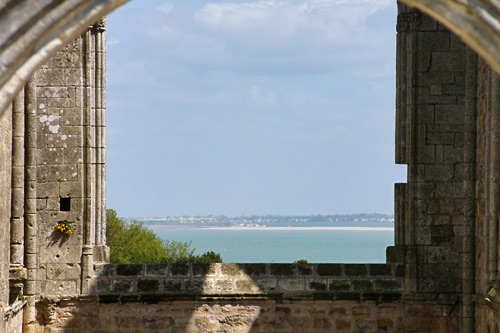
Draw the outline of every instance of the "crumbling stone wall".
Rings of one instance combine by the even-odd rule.
[[[400,5],[398,21],[396,162],[408,165],[408,183],[396,185],[396,214],[395,247],[388,249],[388,265],[220,265],[212,266],[180,265],[101,265],[106,259],[104,213],[105,201],[104,30],[102,25],[94,26],[39,70],[8,109],[0,114],[0,224],[8,233],[0,233],[0,310],[2,331],[20,331],[20,318],[24,314],[26,332],[40,329],[74,331],[113,327],[117,331],[146,331],[162,327],[200,331],[343,331],[494,332],[500,328],[500,285],[498,281],[499,248],[498,244],[500,144],[499,136],[498,75],[444,27],[416,10]],[[67,238],[53,233],[51,227],[64,218],[73,222],[74,234]],[[9,97],[29,70],[25,69],[6,90],[0,89],[0,105]],[[56,46],[40,42],[39,54],[32,42],[28,52],[38,55]],[[40,24],[44,24],[49,11],[48,7],[40,10]],[[15,67],[10,57],[0,74]],[[27,305],[17,298],[18,290],[26,295]],[[13,10],[25,2],[11,3],[7,9]],[[33,14],[31,7],[20,18]]]
[[[12,148],[11,158],[7,160],[12,191],[10,209],[0,211],[10,218],[10,236],[1,245],[8,247],[2,253],[11,254],[6,262],[10,264],[10,303],[15,302],[19,293],[23,294],[27,301],[25,320],[28,326],[35,324],[37,315],[35,305],[43,297],[64,295],[70,297],[87,292],[94,262],[106,262],[108,250],[105,244],[105,81],[105,30],[104,21],[99,21],[81,36],[66,46],[37,71],[16,98],[8,112],[3,114],[7,118],[6,125],[11,128],[1,133],[9,137],[1,142]],[[54,229],[57,223],[65,220],[70,222],[72,234],[63,234]]]

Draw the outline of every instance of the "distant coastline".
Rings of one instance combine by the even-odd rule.
[[[197,216],[155,217],[131,218],[124,218],[125,221],[130,223],[135,221],[143,224],[150,229],[168,228],[188,229],[195,228],[200,229],[223,230],[334,230],[367,230],[385,228],[389,228],[393,229],[394,223],[394,219],[392,215],[373,213],[368,214],[364,213],[357,214],[338,215],[311,215],[307,216],[295,215],[275,215],[228,217],[223,215]]]
[[[154,225],[150,225],[149,228],[153,230],[158,229],[180,229],[189,230],[193,229],[200,230],[223,230],[246,231],[250,231],[254,230],[263,231],[287,231],[285,230],[294,231],[360,231],[392,231],[395,229],[392,227],[359,227],[355,226],[331,227],[319,227],[315,226],[307,227],[294,227],[290,226],[280,227],[242,227],[238,226],[230,227],[184,227],[176,226]]]

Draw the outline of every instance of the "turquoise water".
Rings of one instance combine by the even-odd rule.
[[[184,242],[192,241],[191,247],[196,248],[196,254],[212,251],[220,253],[224,262],[231,263],[290,263],[299,259],[306,259],[310,263],[385,263],[385,255],[386,247],[394,244],[394,232],[390,230],[264,230],[235,230],[227,229],[223,230],[197,229],[153,229],[160,238]]]

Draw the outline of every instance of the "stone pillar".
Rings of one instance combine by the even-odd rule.
[[[105,18],[95,24],[83,37],[84,42],[85,74],[84,78],[85,132],[85,230],[85,242],[82,263],[82,293],[90,293],[90,284],[93,273],[93,266],[95,262],[109,262],[109,250],[105,244],[106,240],[105,234],[106,230],[106,195],[105,188],[106,184],[105,151],[105,111],[106,59]]]
[[[477,108],[477,84],[478,56],[469,49],[467,50],[465,83],[466,89],[464,114],[465,118],[464,139],[464,189],[465,197],[463,210],[464,216],[464,230],[462,242],[462,267],[463,289],[463,319],[462,328],[463,332],[474,332],[474,308],[475,280],[475,212],[476,189],[475,187],[476,175],[476,140]]]
[[[25,133],[24,108],[24,91],[22,90],[15,99],[13,103],[13,112],[12,116],[13,132],[12,157],[12,194],[11,217],[11,248],[10,261],[11,265],[24,266],[24,159],[24,137]]]
[[[416,85],[418,64],[418,48],[419,37],[418,30],[422,22],[422,14],[418,11],[398,3],[397,42],[396,105],[396,164],[408,164],[408,180],[413,179],[416,169],[412,163],[415,158],[415,136],[416,128],[415,124],[416,110],[415,99],[419,93],[413,89]],[[395,231],[396,237],[395,250],[401,253],[395,257],[405,257],[406,268],[405,281],[407,293],[416,292],[417,288],[416,235],[416,228],[410,212],[413,208],[413,203],[410,199],[411,184],[396,184],[395,191]]]
[[[11,158],[12,146],[11,142],[12,128],[11,120],[12,114],[12,110],[10,107],[0,113],[0,229],[1,227],[0,236],[0,314],[1,318],[0,323],[0,331],[5,328],[4,316],[9,305],[9,248],[10,212],[11,190]]]
[[[24,293],[28,304],[25,310],[24,321],[29,333],[36,321],[36,310],[35,306],[37,291],[37,270],[38,266],[37,253],[37,227],[38,229],[36,204],[37,192],[37,99],[36,84],[34,80],[30,80],[25,87],[25,181],[24,185],[25,193],[24,201],[25,209],[24,213],[25,227],[25,256],[24,260],[27,271],[27,278]]]

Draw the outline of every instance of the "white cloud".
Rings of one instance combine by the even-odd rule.
[[[170,3],[166,3],[157,7],[157,11],[158,10],[163,13],[168,15],[169,14],[174,10],[176,6],[174,4]]]
[[[279,103],[278,97],[276,93],[271,91],[265,91],[259,86],[253,86],[250,90],[250,95],[252,99],[260,105],[268,107],[277,106]]]

